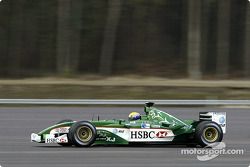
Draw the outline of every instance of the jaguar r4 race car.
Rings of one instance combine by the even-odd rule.
[[[94,145],[123,145],[143,143],[144,144],[183,144],[193,146],[199,145],[203,147],[213,143],[222,141],[223,136],[226,132],[226,112],[199,112],[199,120],[182,120],[175,117],[152,106],[155,104],[150,102],[145,104],[144,110],[145,114],[141,115],[135,111],[131,113],[128,120],[120,119],[104,120],[80,121],[64,120],[39,132],[38,134],[34,133],[31,134],[31,141],[41,143],[57,143],[62,146],[73,146],[86,147]]]

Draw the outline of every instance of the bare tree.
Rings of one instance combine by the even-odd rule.
[[[217,77],[221,78],[225,78],[228,77],[229,69],[229,64],[230,36],[230,1],[228,0],[218,0],[218,22],[217,41],[217,58],[216,69]]]
[[[121,0],[109,0],[109,5],[107,18],[105,30],[103,40],[102,48],[101,52],[100,63],[99,72],[102,74],[106,75],[111,74],[112,70],[112,66],[115,48],[116,36],[118,24],[120,19],[121,11]]]
[[[196,79],[200,79],[201,77],[201,64],[200,66],[201,60],[201,4],[200,0],[188,0],[188,40],[187,38],[188,45],[187,49],[188,63],[188,73],[190,78]]]
[[[250,44],[250,3],[247,4],[246,13],[246,22],[245,33],[244,54],[244,69],[245,77],[248,78],[250,77],[250,46],[249,48]]]

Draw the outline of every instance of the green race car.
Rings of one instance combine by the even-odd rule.
[[[222,141],[223,135],[226,131],[226,112],[199,112],[199,120],[182,120],[175,117],[152,106],[155,104],[149,101],[144,107],[145,115],[141,115],[135,111],[131,113],[128,120],[120,119],[104,120],[80,121],[64,120],[39,132],[38,134],[34,133],[31,134],[31,141],[41,143],[57,143],[62,146],[73,146],[86,147],[94,145],[124,145],[140,143],[145,144],[183,144],[196,146],[197,145],[204,147],[213,143]]]

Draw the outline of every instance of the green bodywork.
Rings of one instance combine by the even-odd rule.
[[[129,144],[129,141],[120,137],[115,133],[105,130],[105,128],[126,128],[130,129],[134,128],[139,129],[143,128],[142,125],[143,123],[151,126],[147,128],[153,128],[151,129],[157,128],[170,130],[174,133],[174,138],[172,142],[181,143],[192,142],[192,137],[195,131],[195,129],[199,121],[189,120],[181,120],[171,115],[156,108],[152,107],[147,107],[147,105],[144,109],[146,115],[142,115],[140,120],[131,121],[122,119],[102,120],[89,121],[96,127],[97,131],[97,136],[94,144]],[[44,143],[45,135],[50,134],[50,131],[56,128],[63,127],[71,127],[75,122],[66,122],[54,125],[47,128],[38,133],[39,136],[41,136],[41,143]]]

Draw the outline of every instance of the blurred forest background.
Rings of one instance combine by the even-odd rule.
[[[215,79],[245,79],[250,77],[250,2],[246,0],[1,0],[0,5],[0,78],[63,75],[80,75],[85,74],[108,75],[118,75],[131,74],[172,78]]]

